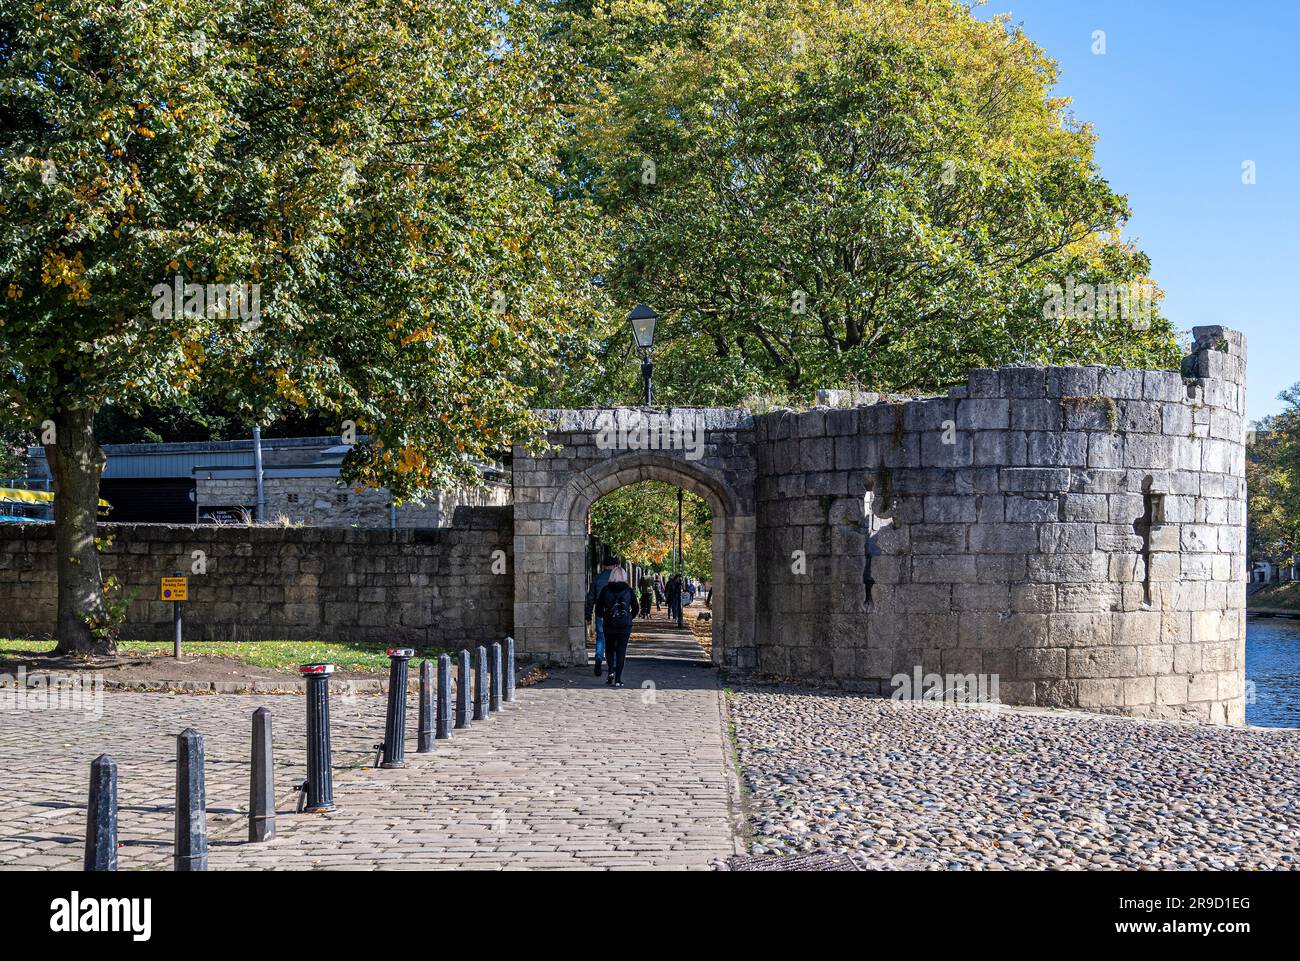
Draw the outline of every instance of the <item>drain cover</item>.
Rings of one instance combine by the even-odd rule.
[[[724,869],[734,871],[860,871],[865,869],[851,854],[812,854],[810,855],[738,855],[727,858]]]

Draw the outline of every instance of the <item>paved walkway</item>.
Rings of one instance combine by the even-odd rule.
[[[100,718],[69,711],[6,712],[0,732],[0,868],[69,869],[81,866],[89,762],[103,751],[119,761],[121,868],[170,869],[175,734],[190,724],[205,735],[212,869],[533,868],[707,868],[711,860],[736,853],[734,788],[728,772],[720,693],[713,669],[683,660],[641,656],[630,660],[623,690],[610,689],[588,669],[554,672],[544,684],[519,690],[513,705],[442,742],[433,755],[407,755],[407,770],[365,770],[383,733],[383,697],[331,698],[335,770],[336,811],[327,815],[294,815],[292,787],[304,778],[303,699],[290,696],[188,696],[132,693],[105,694]],[[264,704],[274,713],[280,818],[276,840],[255,846],[246,842],[248,732],[252,711]],[[414,751],[415,699],[408,704],[408,750]],[[656,644],[649,638],[637,652],[655,656]]]

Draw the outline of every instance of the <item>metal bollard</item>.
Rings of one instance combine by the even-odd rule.
[[[507,703],[513,702],[516,685],[515,644],[513,637],[506,637],[503,643],[503,669],[502,700]]]
[[[328,700],[328,682],[335,669],[333,664],[311,664],[300,667],[300,673],[307,679],[307,755],[308,778],[302,787],[305,794],[305,803],[302,808],[311,814],[333,810],[329,707]]]
[[[272,839],[275,835],[275,818],[273,769],[272,715],[267,708],[261,707],[254,712],[252,718],[252,746],[249,813],[249,842],[260,842]]]
[[[489,648],[489,711],[498,712],[501,707],[501,683],[502,665],[501,648],[500,644],[494,642]]]
[[[206,871],[208,867],[208,840],[206,828],[206,805],[204,763],[204,737],[192,728],[187,728],[177,738],[176,804],[175,811],[174,871]]]
[[[470,728],[470,656],[468,650],[462,649],[458,654],[458,680],[456,694],[456,715],[455,728]]]
[[[406,767],[404,756],[408,663],[414,652],[412,648],[388,649],[386,653],[390,658],[390,674],[384,742],[382,746],[382,760],[379,767],[389,769]]]
[[[451,738],[452,729],[452,703],[451,660],[447,654],[439,655],[438,667],[437,715],[436,730],[436,738],[441,739]]]
[[[475,651],[474,720],[486,720],[489,712],[488,705],[487,651],[481,644]]]
[[[421,662],[420,672],[418,725],[417,734],[417,753],[431,753],[434,749],[434,699],[432,662],[426,659]]]
[[[115,760],[105,753],[96,758],[91,765],[85,845],[84,871],[117,871],[117,770]]]

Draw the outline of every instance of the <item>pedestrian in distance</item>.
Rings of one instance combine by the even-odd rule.
[[[647,572],[641,575],[640,584],[640,616],[644,619],[649,617],[650,613],[653,589],[653,580]]]
[[[666,586],[667,600],[670,617],[675,620],[681,619],[681,607],[682,581],[679,574],[674,573],[669,579]]]

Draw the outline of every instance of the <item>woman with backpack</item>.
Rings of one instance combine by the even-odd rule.
[[[610,572],[609,580],[597,596],[595,607],[597,615],[603,619],[607,654],[609,665],[608,685],[623,687],[622,676],[634,617],[638,607],[636,594],[628,580],[627,572],[620,566]]]

